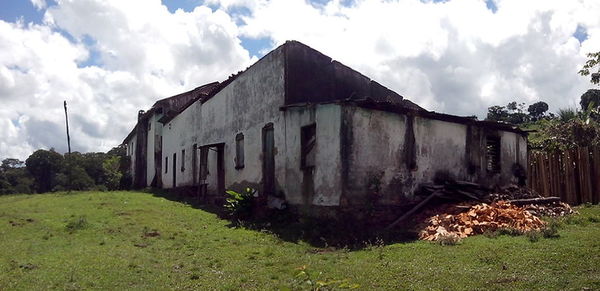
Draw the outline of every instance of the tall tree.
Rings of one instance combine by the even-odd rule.
[[[495,105],[497,106],[492,106],[488,108],[488,111],[486,120],[495,121],[506,121],[508,117],[509,113],[508,112],[504,106],[499,106]]]
[[[549,107],[547,103],[542,101],[539,101],[529,106],[528,109],[529,114],[533,120],[538,120],[547,112]]]
[[[583,76],[587,76],[591,75],[591,80],[590,80],[592,84],[599,84],[600,82],[600,52],[597,52],[593,53],[588,53],[587,55],[588,59],[581,70],[580,69],[579,74]],[[597,69],[597,71],[595,67],[599,67]],[[596,70],[596,72],[593,71]]]
[[[18,159],[12,158],[7,158],[3,160],[2,159],[2,163],[0,167],[0,170],[5,171],[9,170],[10,169],[23,167],[24,166],[24,162]]]
[[[37,192],[40,193],[51,191],[56,184],[56,175],[62,170],[64,161],[63,156],[52,149],[50,150],[39,149],[27,158],[26,163],[27,171],[31,174],[35,181],[35,187]]]
[[[580,104],[583,111],[585,111],[589,109],[598,108],[600,105],[600,90],[596,89],[588,89],[580,98]]]

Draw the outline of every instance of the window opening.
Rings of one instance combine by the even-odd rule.
[[[236,135],[236,150],[235,167],[236,169],[240,169],[244,168],[244,137],[243,133],[240,133]]]
[[[501,168],[500,165],[500,153],[501,155],[500,146],[500,138],[496,136],[486,136],[486,167],[488,172],[495,173],[499,173]]]
[[[311,124],[301,128],[301,168],[304,169],[311,168],[315,166],[315,151],[314,149],[316,141],[316,124]]]
[[[184,172],[185,170],[185,166],[184,168],[185,162],[185,149],[182,149],[181,156],[181,172]]]

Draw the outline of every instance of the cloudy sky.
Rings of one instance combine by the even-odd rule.
[[[587,52],[600,51],[600,0],[463,0],[436,1],[426,0],[163,0],[12,0],[0,2],[0,153],[0,159],[11,157],[24,159],[35,149],[52,147],[63,153],[66,149],[62,101],[67,100],[69,106],[72,148],[77,151],[105,151],[119,144],[134,125],[138,110],[149,108],[155,101],[228,76],[247,67],[273,48],[290,39],[301,41],[374,79],[427,109],[455,114],[485,116],[487,106],[505,104],[513,100],[530,104],[541,99],[549,104],[551,110],[577,106],[579,96],[591,86],[588,79],[577,75]]]

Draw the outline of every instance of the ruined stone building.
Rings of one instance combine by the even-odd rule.
[[[438,113],[426,110],[356,71],[299,42],[289,41],[269,53],[250,67],[224,81],[207,84],[185,93],[157,101],[148,111],[139,111],[137,125],[123,141],[132,160],[132,171],[135,187],[155,186],[163,188],[190,187],[205,197],[221,197],[226,189],[240,190],[247,186],[257,189],[261,203],[267,205],[274,201],[285,201],[288,205],[307,210],[329,207],[361,207],[365,205],[400,205],[410,198],[421,183],[430,182],[439,173],[449,174],[456,179],[475,182],[491,186],[517,182],[523,175],[527,157],[526,133],[509,125]]]

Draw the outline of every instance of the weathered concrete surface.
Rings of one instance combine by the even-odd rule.
[[[362,205],[366,203],[380,205],[399,204],[410,198],[420,184],[431,182],[437,174],[449,175],[456,179],[476,182],[491,186],[518,182],[513,170],[515,165],[526,166],[526,139],[517,133],[494,130],[482,127],[468,128],[468,125],[408,115],[362,108],[354,106],[344,106],[343,113],[345,138],[342,142],[344,166],[342,172],[345,176],[343,202],[348,205]],[[485,139],[487,135],[499,135],[501,143],[501,173],[491,173],[486,170]],[[414,136],[414,146],[405,137],[410,136],[411,126]],[[474,154],[468,150],[468,143],[480,151]],[[406,162],[414,153],[416,166]],[[475,163],[475,170],[469,171],[469,162]],[[473,161],[473,155],[477,160]]]
[[[286,160],[286,198],[290,204],[301,205],[338,206],[341,193],[341,159],[340,148],[341,106],[333,104],[288,108],[285,112],[286,142],[287,153]],[[314,169],[301,169],[301,127],[316,124],[315,165]]]
[[[519,167],[526,168],[527,144],[523,133],[508,126],[475,121],[465,118],[428,112],[359,73],[297,42],[291,42],[274,50],[244,72],[219,84],[213,82],[202,89],[203,98],[185,93],[181,99],[163,99],[166,106],[178,105],[183,111],[163,114],[157,109],[142,116],[135,134],[128,136],[127,144],[132,143],[132,157],[135,173],[143,173],[144,187],[157,179],[157,186],[165,188],[181,187],[190,188],[201,183],[207,184],[208,195],[219,195],[218,180],[224,180],[224,188],[239,191],[246,187],[257,189],[264,196],[264,143],[265,127],[272,124],[274,145],[274,192],[260,201],[266,203],[276,197],[312,215],[336,208],[345,210],[381,206],[397,206],[405,203],[421,183],[431,182],[439,174],[493,186],[519,181]],[[312,125],[315,131],[314,166],[301,166],[301,128]],[[486,139],[492,135],[500,140],[500,173],[489,172],[486,167]],[[236,168],[236,137],[239,133],[244,135],[244,167]],[[200,148],[208,148],[208,172],[204,181],[200,179]],[[223,150],[223,176],[219,179],[217,148]],[[197,101],[183,105],[181,100]]]
[[[285,124],[283,120],[283,114],[278,108],[284,104],[284,62],[282,50],[276,50],[267,55],[211,98],[203,103],[196,102],[170,121],[163,131],[163,159],[176,153],[180,158],[182,149],[186,151],[186,158],[183,171],[176,171],[177,186],[192,185],[193,181],[191,160],[193,143],[200,147],[207,145],[224,143],[225,187],[230,188],[249,186],[258,188],[262,178],[262,128],[268,123],[274,124],[276,154],[275,159],[275,176],[278,193],[285,193],[281,185],[285,185]],[[245,168],[235,169],[235,137],[239,132],[244,134]],[[209,163],[208,187],[209,191],[216,191],[216,156],[209,153]],[[168,188],[173,187],[172,174],[168,173],[163,175],[163,184]]]
[[[129,170],[132,176],[132,180],[135,179],[135,175],[136,155],[137,157],[136,151],[135,144],[137,140],[137,135],[133,133],[123,142],[126,146],[127,150],[127,154],[130,158],[130,168]]]

